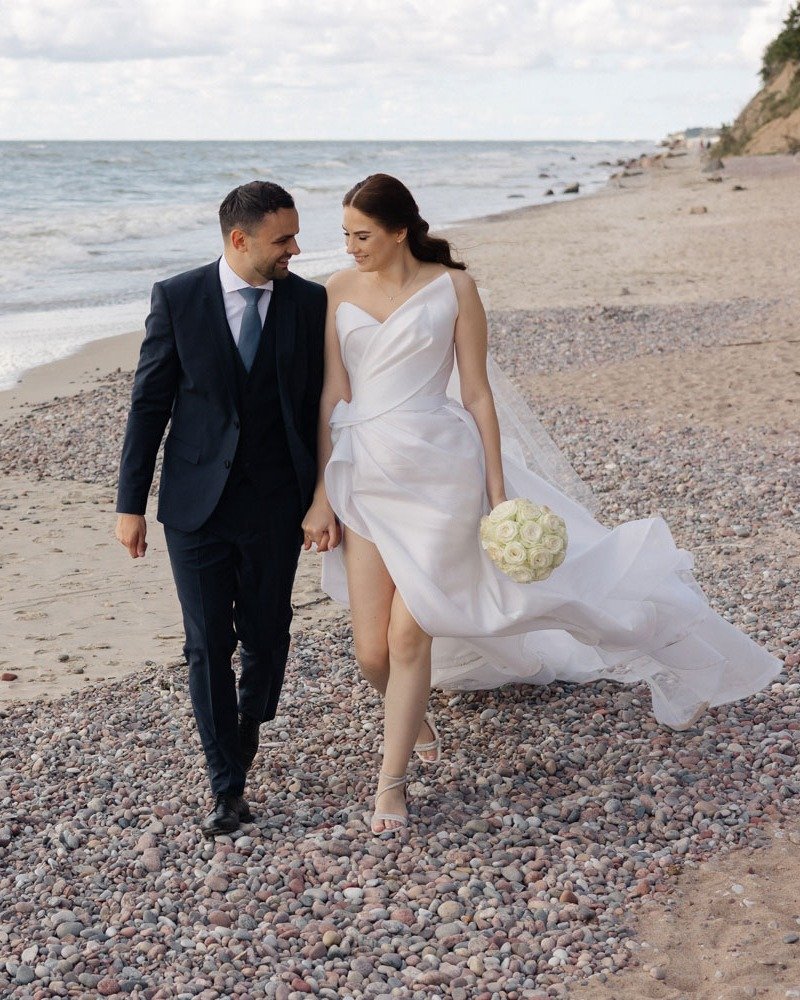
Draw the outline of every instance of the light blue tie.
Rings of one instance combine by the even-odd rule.
[[[247,303],[243,314],[238,344],[238,350],[245,368],[249,374],[258,348],[262,330],[262,322],[258,308],[258,304],[265,290],[258,288],[249,287],[237,289]]]

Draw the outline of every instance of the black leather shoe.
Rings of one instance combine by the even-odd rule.
[[[214,809],[201,824],[200,829],[204,837],[209,839],[219,835],[231,833],[239,828],[241,822],[252,822],[253,817],[246,802],[242,796],[228,794],[224,793],[217,795]]]
[[[240,759],[245,771],[249,771],[259,748],[259,734],[260,722],[245,714],[239,714],[238,730],[240,749]]]

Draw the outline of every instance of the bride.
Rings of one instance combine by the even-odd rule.
[[[426,712],[431,684],[447,688],[488,688],[507,683],[546,683],[554,679],[582,682],[603,678],[650,685],[657,720],[677,730],[693,725],[708,707],[743,698],[765,686],[782,664],[712,611],[691,573],[692,556],[677,548],[662,518],[634,520],[609,531],[584,507],[588,494],[542,431],[531,445],[507,380],[487,360],[487,321],[476,286],[445,240],[432,237],[408,188],[391,176],[376,173],[355,185],[344,197],[343,229],[355,266],[329,278],[324,381],[319,422],[319,476],[315,497],[303,523],[304,544],[323,553],[323,589],[351,609],[356,659],[365,678],[384,696],[384,751],[371,826],[377,834],[406,827],[405,774],[412,750],[429,763],[439,759],[440,745],[434,719]],[[565,562],[545,581],[525,586],[501,574],[483,551],[478,538],[479,518],[507,498],[519,496],[547,505],[565,520],[570,541]]]

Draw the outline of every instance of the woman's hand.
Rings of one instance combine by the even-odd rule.
[[[340,526],[333,510],[326,498],[315,498],[304,519],[301,526],[304,537],[303,548],[308,551],[313,543],[317,552],[331,551],[337,547],[341,540],[341,531]]]

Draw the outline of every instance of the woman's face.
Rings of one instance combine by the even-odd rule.
[[[351,206],[346,206],[343,213],[343,225],[347,253],[353,256],[358,270],[363,272],[382,270],[391,264],[402,251],[406,236],[406,229],[391,232],[382,227],[376,220],[364,214]]]

